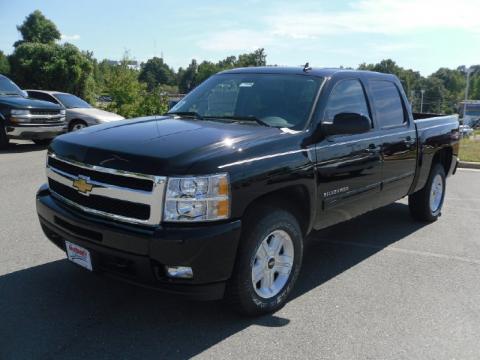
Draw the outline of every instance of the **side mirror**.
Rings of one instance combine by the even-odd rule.
[[[322,123],[321,128],[323,133],[328,136],[329,135],[354,134],[358,134],[368,132],[371,128],[371,119],[367,116],[356,113],[340,113],[335,115],[332,123]]]

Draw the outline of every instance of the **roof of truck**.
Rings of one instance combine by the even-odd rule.
[[[392,75],[388,74],[381,73],[369,71],[359,70],[354,70],[338,68],[312,68],[308,67],[306,70],[303,66],[294,67],[278,66],[265,66],[261,67],[251,67],[237,68],[223,71],[219,74],[248,73],[280,74],[298,74],[296,75],[306,74],[324,77],[328,77],[333,75],[337,73],[347,73],[359,75],[368,75],[378,77],[392,77]]]

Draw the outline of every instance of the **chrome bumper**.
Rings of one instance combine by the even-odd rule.
[[[7,126],[7,136],[11,138],[18,139],[51,139],[58,135],[63,134],[66,130],[66,124],[58,125],[40,125],[28,124],[30,125],[18,126]]]

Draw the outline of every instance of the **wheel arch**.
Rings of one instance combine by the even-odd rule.
[[[448,147],[444,147],[437,151],[434,156],[432,160],[430,172],[436,164],[439,163],[443,166],[446,175],[448,175],[450,170],[453,158],[453,148],[449,146]]]
[[[289,185],[289,186],[272,191],[259,196],[252,200],[245,209],[243,215],[247,222],[249,218],[255,217],[259,210],[269,207],[279,208],[290,212],[297,220],[302,231],[302,235],[305,236],[311,231],[313,222],[314,210],[313,206],[314,202],[307,187],[304,185]]]

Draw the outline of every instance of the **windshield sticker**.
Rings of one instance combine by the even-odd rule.
[[[242,82],[244,83],[240,83],[239,87],[252,87],[254,86],[254,82]]]

